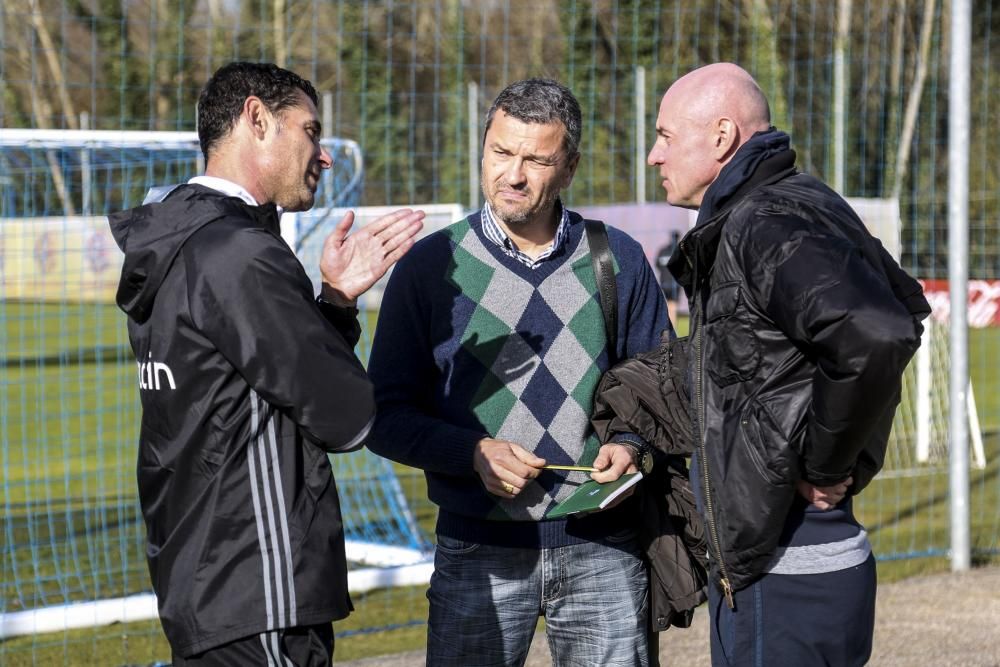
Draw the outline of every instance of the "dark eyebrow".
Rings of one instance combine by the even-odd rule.
[[[552,155],[531,154],[524,156],[524,161],[532,161],[550,165],[558,164],[559,163],[561,156],[560,152]],[[494,139],[489,145],[490,150],[498,150],[508,154],[512,152]]]
[[[511,154],[511,150],[506,146],[502,144],[495,139],[489,143],[489,148],[492,150],[496,150],[501,151],[508,154]]]
[[[553,165],[558,163],[561,157],[559,153],[551,155],[544,155],[532,154],[526,157],[526,159],[549,165]]]

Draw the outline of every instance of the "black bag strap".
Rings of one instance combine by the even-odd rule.
[[[590,250],[593,268],[599,292],[601,306],[604,318],[606,337],[608,348],[609,364],[613,366],[617,359],[618,304],[617,291],[617,286],[608,239],[607,230],[603,222],[596,220],[585,220],[585,229]]]

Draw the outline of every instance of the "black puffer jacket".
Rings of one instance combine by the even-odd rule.
[[[311,282],[292,251],[279,236],[278,217],[274,205],[254,207],[205,187],[188,185],[175,189],[166,200],[110,216],[111,229],[126,258],[116,301],[128,316],[128,334],[139,364],[138,388],[143,410],[138,450],[138,488],[147,531],[147,558],[164,630],[174,652],[186,657],[242,637],[276,629],[320,623],[345,617],[350,611],[340,505],[327,453],[359,448],[375,414],[372,387],[352,350],[360,329],[352,311],[315,302]]]
[[[794,171],[795,153],[787,148],[787,136],[774,130],[758,135],[740,149],[706,194],[697,225],[685,236],[669,268],[685,289],[691,305],[691,360],[696,452],[693,479],[705,518],[714,579],[723,589],[740,590],[761,575],[773,556],[800,478],[824,487],[854,477],[853,494],[861,491],[881,468],[895,409],[899,402],[902,371],[920,344],[921,320],[930,310],[917,282],[904,273],[866,228],[844,199],[815,178]]]

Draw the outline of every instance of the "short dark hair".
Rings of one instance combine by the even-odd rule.
[[[484,135],[489,129],[497,110],[501,109],[508,115],[524,123],[533,124],[544,124],[556,121],[561,122],[565,129],[563,146],[569,156],[574,156],[578,151],[581,135],[582,116],[578,101],[569,89],[555,81],[548,79],[533,78],[516,82],[508,86],[500,93],[487,113]]]
[[[299,91],[304,93],[317,105],[318,97],[312,84],[299,76],[272,63],[257,63],[236,61],[219,68],[205,85],[200,94],[197,107],[198,117],[198,132],[200,147],[207,160],[211,149],[232,130],[241,113],[245,100],[252,95],[260,98],[271,113],[276,114],[297,104]]]

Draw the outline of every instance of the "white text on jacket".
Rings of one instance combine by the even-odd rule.
[[[161,390],[161,377],[165,378],[164,386],[168,385],[171,390],[176,389],[174,378],[170,369],[165,363],[150,361],[141,363],[137,363],[139,375],[139,380],[140,388],[144,390]],[[149,355],[151,358],[151,351]]]

